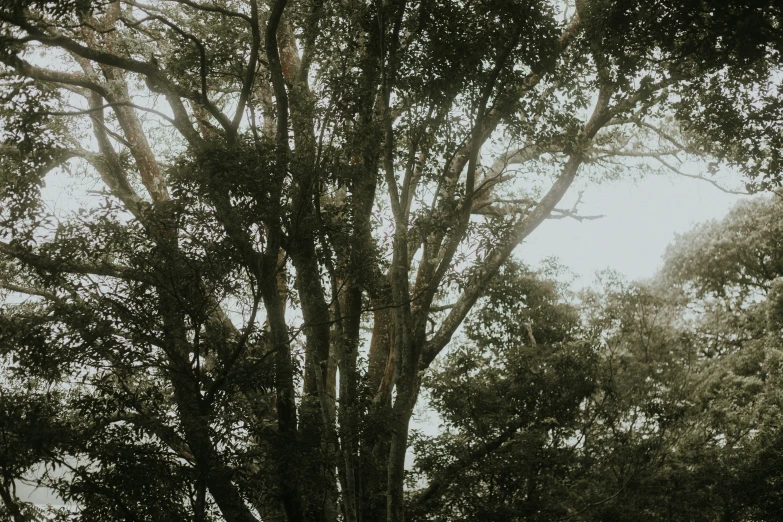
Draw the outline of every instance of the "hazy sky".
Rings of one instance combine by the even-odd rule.
[[[651,277],[660,266],[663,253],[676,234],[689,230],[694,224],[711,219],[723,217],[743,196],[725,193],[705,181],[681,177],[649,176],[639,181],[620,181],[596,185],[586,185],[579,209],[580,215],[606,215],[600,219],[579,222],[573,219],[546,220],[515,252],[518,257],[533,265],[550,256],[555,256],[577,276],[576,286],[588,285],[593,281],[595,272],[607,268],[617,270],[631,279],[641,279]],[[723,179],[724,187],[733,184],[736,189],[738,177],[725,175]],[[573,192],[560,207],[569,208],[577,197]]]

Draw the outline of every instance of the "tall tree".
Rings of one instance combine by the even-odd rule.
[[[517,245],[551,214],[574,215],[556,206],[578,178],[636,158],[654,158],[666,169],[696,149],[671,132],[668,118],[687,117],[673,105],[709,77],[719,87],[722,69],[741,63],[756,74],[741,79],[748,91],[778,80],[780,11],[776,3],[579,1],[574,5],[530,0],[462,2],[271,0],[52,2],[0,2],[3,155],[0,161],[0,285],[7,293],[0,317],[0,341],[9,396],[57,396],[58,410],[35,417],[39,431],[52,433],[52,447],[34,453],[40,465],[66,467],[66,477],[45,474],[40,478],[77,506],[81,520],[187,518],[203,520],[404,520],[404,469],[411,417],[426,370],[440,354]],[[57,173],[70,172],[81,208],[71,213],[52,210],[40,188]],[[749,56],[732,51],[741,41],[733,21],[750,17],[765,23]],[[22,476],[25,466],[9,460],[4,485]],[[26,518],[11,496],[7,508],[16,521]],[[10,424],[7,435],[23,442],[25,434]]]

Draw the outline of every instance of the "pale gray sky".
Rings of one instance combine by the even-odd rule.
[[[535,265],[547,257],[555,256],[577,276],[576,287],[591,284],[596,271],[610,268],[619,271],[631,279],[643,279],[653,276],[660,267],[665,249],[678,233],[686,232],[697,223],[725,216],[732,206],[745,197],[723,192],[705,181],[687,178],[650,175],[639,181],[618,181],[595,185],[587,184],[579,208],[580,215],[606,215],[600,219],[579,222],[573,219],[547,220],[515,252],[518,258]],[[724,174],[720,179],[724,186],[741,187],[739,175]],[[560,207],[569,208],[577,198],[575,191]]]

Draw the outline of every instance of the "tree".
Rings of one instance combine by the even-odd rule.
[[[584,295],[584,314],[598,339],[600,366],[597,391],[586,406],[583,453],[585,470],[578,498],[572,509],[583,520],[626,520],[709,521],[721,519],[722,494],[729,486],[718,471],[734,470],[730,464],[723,468],[715,464],[722,455],[716,448],[722,428],[710,423],[702,403],[700,386],[712,368],[698,355],[703,346],[695,331],[702,318],[686,315],[688,301],[662,281],[628,283],[611,274],[605,274],[602,286]]]
[[[539,1],[424,2],[218,1],[0,2],[3,155],[0,164],[0,283],[7,293],[0,317],[0,337],[9,397],[59,395],[58,410],[40,420],[39,430],[61,434],[49,450],[34,452],[38,465],[67,467],[66,478],[44,474],[40,479],[76,505],[81,520],[185,518],[196,520],[404,520],[404,459],[409,443],[409,424],[424,376],[519,243],[550,215],[575,215],[556,207],[578,176],[602,175],[651,157],[670,170],[694,148],[678,138],[676,100],[685,100],[697,82],[721,83],[720,70],[737,65],[738,55],[723,44],[740,45],[732,20],[753,15],[766,24],[745,67],[757,73],[741,79],[748,90],[777,79],[780,11],[771,3],[642,2],[578,1],[575,6]],[[76,212],[50,210],[41,188],[58,173],[72,173],[81,208]],[[30,463],[4,468],[5,484],[24,475]],[[11,517],[25,520],[11,498]]]
[[[438,437],[420,439],[417,444],[417,470],[430,484],[411,496],[423,520],[496,520],[500,521],[571,520],[714,520],[714,497],[699,486],[701,475],[686,468],[707,461],[692,434],[703,426],[696,391],[704,370],[694,353],[699,346],[684,325],[676,323],[683,305],[657,289],[607,276],[601,289],[585,293],[578,308],[566,302],[562,289],[535,273],[507,265],[467,325],[467,345],[451,352],[425,382],[432,407],[439,412],[446,428]]]
[[[610,272],[602,275],[600,287],[583,292],[580,299],[569,304],[562,289],[533,271],[506,264],[467,324],[465,344],[450,352],[424,382],[432,408],[439,412],[443,429],[437,437],[417,437],[417,483],[411,495],[414,516],[423,520],[553,520],[772,521],[780,519],[781,403],[780,273],[772,259],[778,253],[780,199],[761,198],[740,203],[725,219],[700,225],[671,244],[662,274],[648,283],[628,283]],[[759,270],[762,260],[770,269]]]
[[[689,298],[691,309],[703,317],[696,331],[701,357],[710,363],[710,370],[706,375],[700,391],[700,400],[708,413],[709,436],[726,483],[720,493],[724,500],[725,520],[777,520],[783,512],[778,486],[781,480],[777,465],[780,461],[781,377],[781,353],[780,278],[783,273],[779,260],[781,200],[776,196],[755,199],[738,204],[723,220],[706,223],[679,237],[667,250],[664,278]]]
[[[563,301],[559,285],[516,263],[508,263],[502,267],[498,278],[490,285],[475,314],[466,324],[465,342],[449,352],[424,380],[430,405],[441,417],[441,433],[435,437],[418,436],[414,444],[416,455],[415,477],[426,486],[412,493],[411,512],[417,520],[556,520],[567,515],[574,501],[570,483],[576,481],[579,453],[573,446],[586,415],[580,410],[595,391],[598,378],[595,340],[583,334],[577,309]]]
[[[628,283],[612,273],[603,274],[600,286],[569,302],[561,286],[515,264],[505,265],[466,325],[465,343],[448,353],[423,381],[431,407],[439,413],[442,431],[436,437],[417,436],[415,444],[417,458],[410,505],[416,520],[477,520],[522,521],[547,520],[775,521],[781,517],[780,479],[781,366],[778,279],[750,278],[758,265],[757,252],[773,253],[780,212],[779,200],[759,199],[740,204],[722,221],[701,225],[672,244],[663,274],[649,283]],[[763,282],[770,292],[759,297],[758,284]]]

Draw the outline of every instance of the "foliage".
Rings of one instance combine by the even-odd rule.
[[[570,514],[569,507],[551,500],[573,475],[571,436],[583,430],[585,411],[604,419],[595,438],[582,438],[605,477],[582,498],[595,499],[618,488],[616,466],[620,453],[636,464],[670,443],[654,430],[688,416],[680,394],[691,388],[663,389],[660,378],[682,379],[682,367],[665,361],[671,352],[679,363],[692,353],[680,329],[640,326],[629,305],[637,302],[674,322],[677,315],[653,294],[620,291],[592,323],[558,300],[556,288],[509,261],[513,250],[548,217],[579,217],[557,206],[578,178],[596,179],[658,161],[661,169],[677,172],[680,160],[745,161],[754,180],[776,179],[777,151],[736,138],[759,134],[775,144],[775,103],[765,94],[779,84],[780,12],[775,2],[657,2],[509,0],[451,1],[194,0],[21,2],[0,0],[0,340],[2,408],[9,443],[1,491],[7,515],[20,522],[31,508],[14,497],[12,485],[23,479],[53,489],[71,508],[51,516],[76,520],[376,521],[403,522],[408,500],[404,489],[410,420],[430,365],[442,358],[428,382],[453,429],[484,440],[499,440],[506,457],[485,454],[470,470],[479,475],[490,463],[510,473],[506,498],[476,506],[490,482],[459,485],[469,493],[452,506],[471,517],[507,517],[528,508],[525,486],[538,495],[536,513]],[[431,473],[448,470],[473,442],[424,441]],[[727,132],[709,119],[721,116],[721,97],[731,85],[747,94]],[[756,395],[756,375],[733,370],[715,382]],[[646,434],[623,432],[632,398],[644,414]],[[528,448],[543,482],[514,467],[517,448]],[[69,204],[53,209],[50,190],[61,181],[69,186]],[[483,303],[466,326],[469,344],[447,350],[476,303]],[[466,397],[493,413],[483,422],[464,414]],[[609,345],[631,373],[606,374]],[[648,336],[651,351],[641,360],[628,334]],[[736,19],[761,27],[748,47]],[[603,455],[604,442],[626,437],[622,452]],[[463,395],[450,390],[467,380],[476,393]],[[459,498],[450,485],[444,498]]]
[[[435,437],[420,437],[415,443],[417,473],[430,485],[414,498],[415,513],[423,520],[549,520],[563,516],[570,495],[568,484],[574,453],[569,440],[581,426],[581,408],[597,387],[596,354],[591,343],[580,336],[576,311],[563,302],[553,283],[540,279],[539,275],[513,263],[504,267],[502,275],[490,288],[487,296],[466,326],[466,344],[451,350],[424,383],[429,391],[430,403],[442,419],[443,433]]]
[[[738,204],[723,221],[705,224],[678,238],[670,248],[663,273],[651,283],[627,283],[613,273],[602,274],[600,287],[583,293],[576,304],[567,304],[566,295],[552,291],[555,283],[510,265],[488,294],[517,304],[509,310],[492,297],[482,302],[466,329],[466,344],[450,352],[426,382],[431,406],[438,412],[443,432],[439,436],[418,438],[416,468],[421,486],[410,496],[418,520],[556,520],[777,521],[781,516],[779,460],[782,415],[779,275],[770,271],[770,279],[746,277],[758,268],[759,258],[746,252],[773,252],[780,212],[779,198],[760,198]],[[560,326],[567,333],[542,349],[525,330],[524,325],[535,325],[543,314],[549,328]],[[582,321],[574,321],[574,306],[579,306]],[[582,346],[580,352],[562,350],[564,346]],[[721,314],[733,314],[735,321],[719,320]],[[754,297],[738,305],[737,296]],[[568,370],[561,363],[570,355]]]

